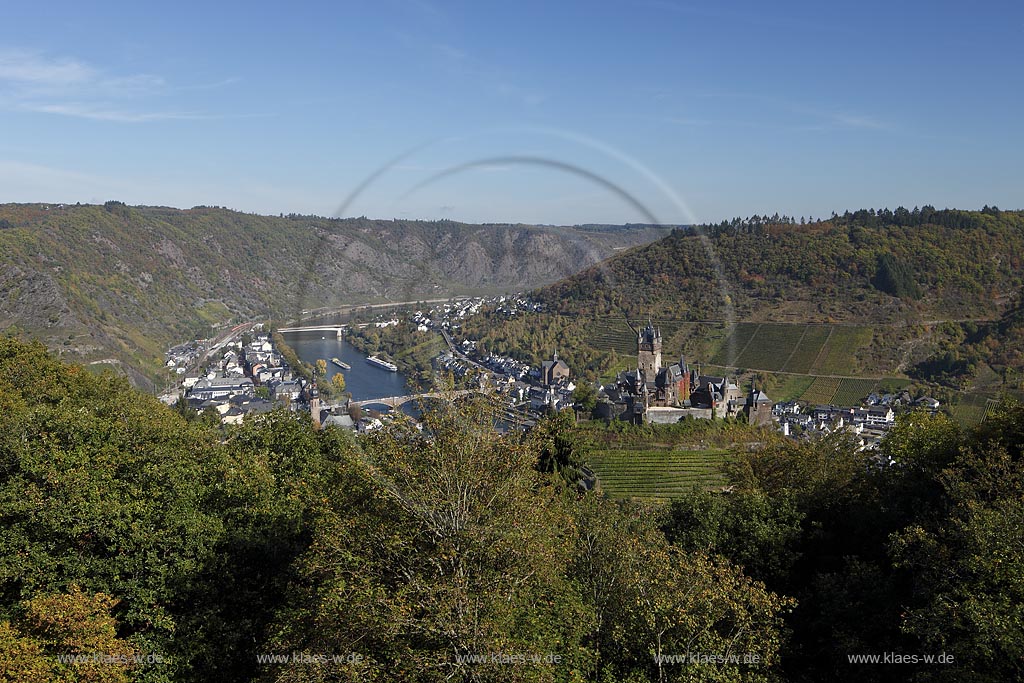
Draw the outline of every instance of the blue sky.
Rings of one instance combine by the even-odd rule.
[[[345,206],[345,215],[548,223],[713,221],[757,213],[826,216],[833,210],[905,205],[1024,208],[1024,4],[1017,2],[674,2],[442,2],[438,0],[381,0],[377,2],[263,3],[25,3],[7,8],[0,29],[0,201],[99,202],[109,199],[184,207],[207,204],[263,213],[295,212],[331,215],[369,178],[373,180]]]

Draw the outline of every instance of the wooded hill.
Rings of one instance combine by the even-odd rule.
[[[668,229],[637,226],[603,231],[519,225],[473,225],[447,221],[339,220],[307,216],[259,216],[206,206],[183,210],[161,207],[132,207],[113,201],[101,206],[14,204],[0,206],[0,330],[15,326],[79,361],[111,359],[154,376],[167,345],[207,333],[210,325],[269,316],[292,318],[305,309],[386,301],[405,301],[465,294],[527,289],[562,278],[611,254],[617,248],[644,243],[666,234]]]
[[[635,353],[612,339],[628,331],[624,319],[664,321],[675,337],[665,350],[673,355],[684,349],[703,361],[739,355],[719,352],[724,343],[743,335],[726,324],[735,322],[852,325],[851,334],[864,338],[864,345],[849,349],[849,361],[824,363],[832,374],[906,374],[964,385],[974,359],[1021,366],[1021,353],[997,353],[998,339],[1015,336],[1012,322],[995,323],[1014,306],[1024,279],[1024,212],[986,208],[981,211],[923,209],[864,210],[806,224],[784,217],[758,217],[676,230],[666,238],[613,257],[532,294],[547,307],[544,314],[505,321],[485,316],[465,327],[498,352],[519,350],[535,361],[555,348],[577,368],[599,372],[615,361],[608,352]],[[749,364],[747,368],[780,370],[802,335],[802,326],[790,335],[773,326],[774,336],[792,336],[790,347],[774,349],[779,367]],[[935,353],[953,353],[943,364],[930,364]],[[970,349],[955,348],[965,339],[974,344]],[[808,349],[808,368],[819,345]]]
[[[553,311],[566,314],[621,315],[677,319],[727,318],[731,308],[737,319],[822,321],[895,322],[918,319],[996,317],[1024,280],[1024,212],[936,210],[929,207],[912,211],[859,211],[812,223],[798,224],[785,219],[756,218],[676,230],[664,239],[621,254],[536,293]]]

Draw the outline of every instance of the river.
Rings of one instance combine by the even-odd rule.
[[[282,333],[286,341],[295,351],[301,360],[312,365],[319,359],[327,360],[327,377],[328,383],[334,374],[341,373],[345,376],[346,389],[355,401],[410,394],[406,379],[401,372],[393,372],[373,366],[366,362],[366,356],[342,339],[338,339],[331,333],[324,335],[319,332]],[[351,366],[351,370],[344,370],[331,363],[331,359],[336,357]],[[381,406],[371,405],[375,409],[385,410]],[[415,403],[405,404],[413,408]]]

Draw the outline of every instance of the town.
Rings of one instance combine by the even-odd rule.
[[[592,384],[578,380],[554,348],[550,358],[536,367],[511,357],[481,351],[473,338],[456,341],[463,320],[485,307],[510,317],[539,310],[540,306],[521,294],[506,296],[461,298],[396,314],[382,313],[353,327],[385,329],[407,321],[421,334],[440,334],[447,347],[431,359],[435,386],[447,375],[461,394],[478,391],[496,394],[506,406],[508,422],[527,429],[548,412],[572,411],[576,419],[670,424],[689,419],[739,421],[773,428],[791,439],[814,439],[838,432],[848,433],[861,449],[875,449],[902,411],[914,409],[935,413],[941,408],[939,401],[925,395],[914,399],[907,393],[868,394],[858,405],[808,405],[793,401],[775,402],[751,380],[743,387],[735,376],[705,374],[684,356],[664,358],[662,332],[653,320],[632,329],[636,337],[636,367],[617,374],[612,382]],[[427,393],[359,400],[343,395],[330,402],[308,368],[294,368],[263,323],[239,324],[218,341],[197,340],[168,349],[165,365],[178,377],[177,388],[161,397],[168,403],[183,401],[189,410],[215,412],[222,424],[238,424],[247,418],[281,407],[295,411],[307,411],[316,424],[365,432],[378,428],[387,421],[406,417],[395,408],[414,399],[437,395]],[[292,330],[333,330],[340,336],[348,326],[284,328]]]

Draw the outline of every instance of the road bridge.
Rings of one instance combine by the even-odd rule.
[[[336,335],[336,337],[341,338],[346,327],[345,325],[324,325],[320,326],[299,326],[278,328],[278,332],[284,333],[287,332],[330,332]]]
[[[365,406],[375,404],[381,404],[389,406],[393,409],[398,408],[407,403],[422,399],[452,399],[472,394],[487,393],[483,389],[467,389],[463,390],[440,391],[369,399],[357,401],[350,401],[349,405],[354,405]]]

